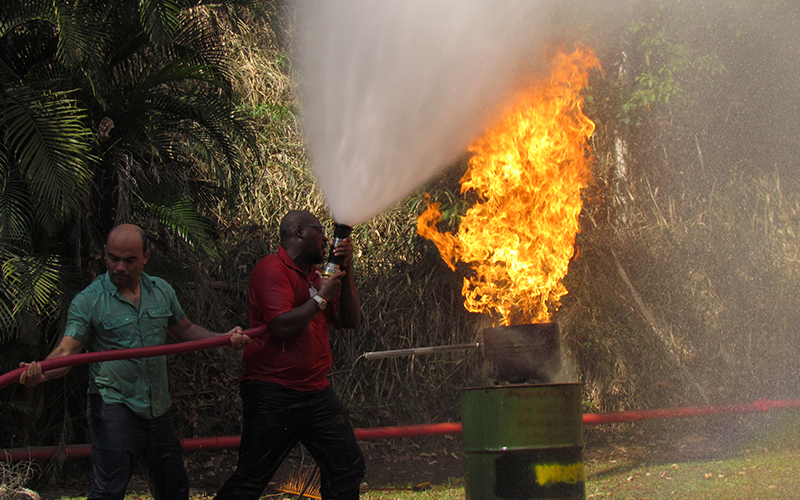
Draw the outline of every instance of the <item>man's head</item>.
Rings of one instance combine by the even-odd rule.
[[[118,288],[130,288],[138,284],[141,275],[150,253],[147,244],[147,238],[143,230],[137,226],[130,224],[122,224],[113,228],[109,233],[104,249],[106,266],[111,280]]]
[[[292,210],[285,215],[280,224],[280,235],[281,245],[296,261],[300,259],[302,264],[319,264],[325,261],[329,244],[325,234],[325,230],[317,217],[307,211],[299,210]]]

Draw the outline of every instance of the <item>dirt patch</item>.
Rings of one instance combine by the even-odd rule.
[[[449,484],[452,479],[463,477],[463,459],[459,436],[439,436],[435,437],[365,442],[360,443],[366,459],[367,471],[364,481],[367,488],[411,487],[426,482],[436,485]],[[236,468],[237,450],[202,450],[185,454],[185,460],[193,493],[197,496],[213,496]],[[86,495],[91,481],[91,469],[89,461],[81,459],[67,464],[67,470],[50,483],[40,480],[33,486],[43,500]],[[293,479],[299,470],[307,470],[314,462],[299,446],[290,455],[276,474],[273,483]],[[141,474],[136,471],[129,485],[128,492],[146,494],[147,486]]]
[[[369,487],[410,487],[426,482],[438,485],[449,484],[452,479],[464,477],[463,457],[460,438],[456,436],[437,437],[378,442],[362,447],[367,461],[367,472],[364,480]]]
[[[426,482],[433,484],[448,484],[451,479],[463,477],[463,459],[459,436],[441,436],[437,437],[365,442],[360,443],[366,460],[367,470],[364,480],[368,487],[380,488],[393,487],[410,487]],[[235,468],[237,455],[235,450],[196,452],[186,455],[186,461],[190,476],[191,483],[194,488],[212,493],[219,489]],[[300,470],[307,470],[313,463],[311,457],[303,452],[302,448],[296,448],[290,455],[274,477],[273,482],[279,482],[294,478]]]

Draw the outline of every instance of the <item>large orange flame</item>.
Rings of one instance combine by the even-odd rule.
[[[581,90],[587,85],[589,69],[600,65],[593,52],[587,49],[579,49],[571,54],[560,53],[553,60],[551,78],[525,94],[514,108],[493,128],[470,145],[471,156],[467,170],[461,180],[461,193],[474,189],[479,201],[462,218],[456,235],[439,232],[435,225],[441,220],[440,204],[427,201],[428,208],[418,219],[418,233],[435,243],[442,257],[454,271],[457,261],[465,262],[471,270],[463,285],[466,309],[472,312],[485,312],[499,318],[502,325],[549,321],[567,291],[561,281],[567,273],[569,262],[573,255],[575,235],[580,231],[578,219],[582,204],[581,191],[591,179],[591,160],[587,142],[594,130],[594,123],[583,114]]]

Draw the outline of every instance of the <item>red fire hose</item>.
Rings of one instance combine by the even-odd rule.
[[[426,424],[420,425],[355,429],[356,438],[361,441],[437,435],[461,434],[461,423],[443,423],[441,424]],[[91,456],[91,444],[81,444],[79,445],[69,445],[62,448],[54,446],[20,448],[0,450],[0,462],[7,462],[40,459],[49,459],[61,452],[67,458],[83,458]],[[218,436],[220,437],[188,438],[182,440],[184,451],[192,451],[204,449],[219,449],[238,448],[241,436]]]
[[[732,405],[691,407],[584,414],[583,425],[595,425],[698,416],[765,412],[775,409],[800,409],[800,400],[771,400],[761,399],[751,403]],[[156,356],[183,353],[228,345],[231,336],[227,334],[207,339],[158,346],[79,354],[41,361],[43,371],[64,367],[103,361]],[[374,440],[424,436],[461,434],[462,429],[461,422],[355,429],[357,440]],[[0,462],[40,459],[50,459],[60,452],[67,458],[90,457],[92,452],[90,443],[60,447],[53,446],[20,448],[0,450]],[[238,448],[241,436],[219,436],[221,437],[188,438],[183,440],[184,450]],[[17,381],[25,368],[20,368],[0,376],[0,388]],[[267,331],[266,326],[244,330],[244,334],[252,338],[264,335]]]
[[[633,422],[637,421],[713,415],[756,413],[764,413],[773,409],[800,409],[800,400],[772,400],[760,399],[752,403],[718,406],[685,407],[661,409],[624,411],[618,412],[591,414],[583,414],[583,425],[592,425]]]
[[[147,347],[84,353],[41,361],[42,370],[46,371],[64,367],[113,360],[149,357],[182,353],[201,350],[228,345],[230,341],[230,335],[226,334],[206,339]],[[17,381],[25,368],[19,368],[0,376],[0,388]],[[253,338],[263,335],[267,332],[267,326],[244,330],[243,334]]]
[[[752,413],[765,413],[770,410],[781,409],[800,409],[800,400],[786,400],[782,401],[760,399],[752,403],[735,405],[691,407],[584,414],[583,425],[595,425],[698,416]],[[437,435],[461,435],[462,427],[461,423],[450,423],[428,424],[419,425],[355,429],[356,439],[361,440],[374,440]],[[46,447],[20,448],[0,450],[0,462],[6,462],[39,459],[50,459],[60,452],[67,458],[90,457],[92,447],[88,444],[66,446],[62,448],[52,446]],[[217,449],[238,448],[241,436],[221,436],[219,437],[189,438],[182,440],[185,451],[205,449]]]

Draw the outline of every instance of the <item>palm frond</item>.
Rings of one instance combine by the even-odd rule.
[[[49,316],[57,312],[63,287],[61,277],[62,265],[55,255],[8,255],[0,264],[3,279],[0,288],[0,307],[5,309],[0,315],[3,319],[3,342],[10,340],[14,335],[10,327],[18,327],[17,336],[31,338],[30,331],[24,336],[22,330],[38,329],[39,317]]]
[[[215,230],[212,222],[198,213],[191,200],[185,199],[175,199],[171,200],[164,200],[158,203],[154,202],[144,203],[144,210],[173,232],[189,245],[192,251],[201,251],[213,259],[218,257],[218,253],[213,244],[212,240]]]
[[[163,46],[170,42],[179,27],[179,21],[180,5],[176,2],[172,0],[142,0],[140,14],[141,23],[148,35],[151,41],[157,46]]]
[[[17,171],[8,172],[0,166],[0,252],[13,252],[17,250],[30,248],[30,238],[33,216],[31,209],[32,205],[27,192],[26,185],[23,180],[19,178]]]
[[[95,12],[90,2],[72,2],[61,0],[55,2],[55,19],[58,31],[58,43],[57,56],[65,64],[70,67],[78,67],[85,61],[91,61],[98,60],[101,56],[102,47],[109,41],[110,35],[99,12]]]
[[[18,27],[27,23],[33,20],[42,20],[47,19],[54,22],[52,3],[45,0],[21,0],[23,1],[4,2],[2,11],[0,9],[0,37],[4,37]]]
[[[37,217],[44,228],[52,235],[59,231],[65,219],[77,213],[88,191],[90,172],[89,164],[94,158],[90,153],[90,132],[83,124],[86,115],[69,96],[70,92],[38,92],[26,87],[18,87],[7,90],[4,101],[6,107],[0,114],[0,125],[6,132],[6,145],[13,163],[18,167],[27,183],[31,198],[35,202]]]
[[[185,84],[187,81],[202,82],[208,83],[213,87],[223,87],[228,86],[214,66],[208,65],[194,65],[192,59],[194,57],[188,56],[178,59],[170,60],[165,64],[157,62],[158,66],[150,66],[144,69],[138,83],[139,88],[147,91],[151,91],[161,85],[178,82]]]

